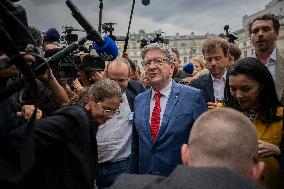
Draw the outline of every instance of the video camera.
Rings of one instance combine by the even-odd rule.
[[[50,65],[54,75],[58,81],[62,82],[63,83],[71,84],[77,77],[77,74],[79,70],[79,66],[81,63],[80,57],[79,54],[81,52],[87,53],[89,52],[87,48],[83,46],[79,46],[78,49],[63,57],[57,63]],[[57,53],[58,53],[63,50],[64,50],[65,47],[61,48],[49,49],[45,55],[45,59],[46,57],[49,61],[49,57],[50,58]]]
[[[34,73],[26,62],[23,55],[19,53],[25,51],[28,44],[33,44],[35,50],[35,42],[29,30],[27,20],[26,13],[24,9],[21,5],[14,4],[15,1],[1,0],[0,3],[0,51],[4,54],[8,56],[8,61],[2,61],[2,58],[0,63],[3,70],[9,67],[13,64],[16,66],[23,75],[22,79],[7,86],[6,85],[7,78],[4,83],[1,84],[0,95],[0,102],[1,102],[24,86],[26,83],[33,89],[31,96],[38,96],[38,87]]]
[[[104,23],[102,26],[103,32],[109,35],[110,38],[114,41],[116,41],[116,37],[111,33],[115,30],[114,29],[113,25],[116,25],[116,23],[108,22],[110,23]]]
[[[229,31],[230,28],[229,25],[225,25],[224,27],[225,33],[226,31],[225,37],[228,39],[229,43],[235,43],[235,40],[239,39],[238,38],[236,34],[232,32]]]
[[[147,40],[148,39],[142,39],[137,42],[140,42],[140,47],[141,49],[145,47],[147,45],[153,43],[160,43],[169,44],[169,39],[165,39],[164,37],[161,37],[163,32],[158,33],[154,34],[156,35],[155,38]]]
[[[61,61],[64,57],[68,56],[72,52],[76,50],[88,40],[93,41],[93,46],[97,53],[106,60],[114,60],[118,54],[118,48],[111,38],[106,35],[103,39],[100,35],[83,16],[71,0],[66,0],[67,5],[71,11],[72,15],[83,28],[86,32],[88,34],[77,41],[70,44],[65,48],[57,52],[46,61],[41,60],[37,62],[32,70],[20,54],[20,52],[24,50],[27,44],[31,41],[35,45],[34,39],[31,35],[27,26],[27,22],[25,10],[19,5],[14,4],[7,0],[1,0],[0,5],[0,51],[2,51],[9,57],[17,57],[17,60],[13,62],[24,76],[17,81],[7,86],[2,91],[0,88],[0,102],[19,90],[27,83],[30,85],[30,88],[34,89],[35,93],[38,93],[38,88],[35,75],[39,74]]]
[[[61,41],[66,41],[66,42],[68,45],[74,42],[78,41],[78,35],[76,34],[71,33],[75,31],[85,32],[84,30],[78,29],[71,26],[62,26],[63,32],[61,32],[65,34],[62,36],[61,37]]]

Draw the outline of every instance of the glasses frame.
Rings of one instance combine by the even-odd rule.
[[[152,58],[147,60],[142,61],[142,64],[146,69],[149,68],[152,63],[153,62],[155,66],[159,66],[163,64],[164,62],[169,61],[168,58],[154,57],[156,58]]]
[[[103,115],[108,116],[115,116],[119,114],[120,113],[120,109],[119,111],[118,109],[114,111],[115,110],[106,109],[101,105],[103,104],[99,102],[96,104],[100,105],[103,110]]]

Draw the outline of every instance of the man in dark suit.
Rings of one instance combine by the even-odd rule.
[[[117,82],[122,90],[124,92],[122,96],[123,100],[120,104],[119,111],[120,109],[120,113],[109,120],[103,125],[99,127],[97,136],[98,148],[98,163],[97,186],[100,188],[108,187],[113,183],[116,177],[124,173],[130,173],[132,169],[131,147],[132,139],[132,126],[134,107],[134,101],[136,96],[140,93],[144,92],[143,84],[137,81],[130,80],[130,67],[129,63],[126,59],[122,58],[117,58],[117,59],[109,63],[106,68],[105,72],[105,76]]]
[[[266,14],[256,18],[249,24],[249,28],[250,38],[253,45],[255,49],[255,54],[254,52],[253,57],[259,59],[262,63],[266,65],[270,72],[275,82],[275,85],[278,98],[284,106],[284,52],[281,52],[279,48],[277,48],[277,39],[279,36],[280,24],[278,19],[275,15],[271,14]]]
[[[147,188],[164,188],[177,189],[181,188],[202,189],[218,189],[222,188],[231,189],[253,189],[260,188],[253,182],[257,182],[261,176],[264,166],[264,162],[256,162],[258,143],[256,130],[251,121],[246,116],[235,110],[226,108],[219,109],[208,111],[199,117],[194,124],[191,131],[188,144],[182,145],[182,160],[184,165],[179,166],[167,177],[144,175],[124,175],[118,178],[114,185],[111,187],[112,189],[121,188],[134,188],[138,189]],[[239,144],[245,141],[245,146]]]
[[[134,115],[134,128],[138,134],[134,143],[135,148],[138,155],[138,164],[139,168],[138,173],[143,174],[151,174],[168,176],[176,166],[181,163],[181,157],[179,153],[181,145],[187,142],[189,133],[194,122],[201,114],[207,110],[206,104],[202,95],[202,91],[191,87],[174,82],[171,78],[174,70],[173,57],[171,50],[165,44],[157,43],[153,43],[144,47],[141,53],[146,76],[152,88],[137,96],[135,100]]]
[[[215,108],[217,107],[217,101],[222,101],[224,98],[224,91],[226,76],[226,67],[228,64],[228,43],[225,39],[219,38],[210,38],[204,42],[202,51],[204,56],[206,68],[209,70],[209,73],[205,74],[192,81],[190,85],[193,87],[203,90],[205,94],[206,102],[207,100],[208,109]]]

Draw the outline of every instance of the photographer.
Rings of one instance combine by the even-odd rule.
[[[0,102],[0,165],[0,188],[8,188],[6,189],[18,188],[18,183],[23,179],[34,163],[34,141],[33,137],[34,133],[32,127],[33,129],[33,120],[29,123],[25,120],[19,118],[16,116],[30,119],[32,115],[31,115],[29,110],[29,106],[24,106],[21,112],[19,112],[17,116],[13,108],[9,100],[5,100]],[[6,84],[6,81],[9,76],[19,72],[15,65],[5,68],[0,71],[0,80],[3,85],[2,85],[0,89],[2,90]],[[25,54],[27,55],[22,55],[25,61],[29,63],[36,59],[31,55]],[[11,132],[20,127],[24,127],[21,136],[16,136]],[[0,58],[1,66],[3,66],[3,59],[9,59],[6,55],[2,54]],[[41,116],[41,111],[37,111],[37,119]]]
[[[97,56],[91,55],[85,55],[82,59],[82,64],[80,65],[80,69],[81,79],[83,87],[90,87],[90,85],[101,79],[103,75],[105,67],[105,60],[102,58]]]
[[[30,95],[34,89],[28,86],[30,85],[25,85],[23,89],[20,90],[11,97],[9,98],[15,111],[19,111],[21,107],[27,103],[32,104],[38,103],[37,105],[43,112],[43,117],[50,115],[54,111],[60,107],[69,105],[70,103],[69,99],[65,91],[62,86],[58,82],[56,78],[55,78],[51,69],[48,69],[37,75],[37,84],[39,88],[39,93],[37,99],[36,99]],[[30,52],[36,55],[36,58],[34,62],[27,63],[34,69],[38,66],[44,63],[45,60],[40,57],[38,53]],[[41,34],[39,30],[33,29],[31,31],[34,38],[37,39],[36,49],[41,49],[42,42],[42,38],[38,39]],[[10,83],[14,81],[19,78],[19,70],[13,75],[9,75],[9,79],[8,82]],[[44,40],[45,42],[49,41],[55,37],[47,37],[45,36]],[[47,47],[51,49],[51,46]],[[27,50],[31,50],[28,47]]]

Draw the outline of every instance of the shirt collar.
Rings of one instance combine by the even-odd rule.
[[[160,89],[160,93],[163,94],[161,95],[167,97],[168,98],[170,94],[172,86],[173,81],[171,80],[173,79],[171,79],[167,86],[161,90]],[[155,92],[152,88],[152,99],[154,99],[154,95],[156,91]]]
[[[213,82],[216,81],[223,80],[221,81],[226,81],[226,77],[227,71],[226,69],[223,75],[220,79],[214,78],[212,74],[211,75],[212,80]]]
[[[273,59],[271,60],[276,61],[277,54],[276,53],[276,46],[268,59]],[[257,58],[256,55],[255,51],[253,51],[252,57],[255,58]]]
[[[277,58],[276,51],[276,46],[268,59],[273,59],[271,60],[276,61],[276,56]]]

